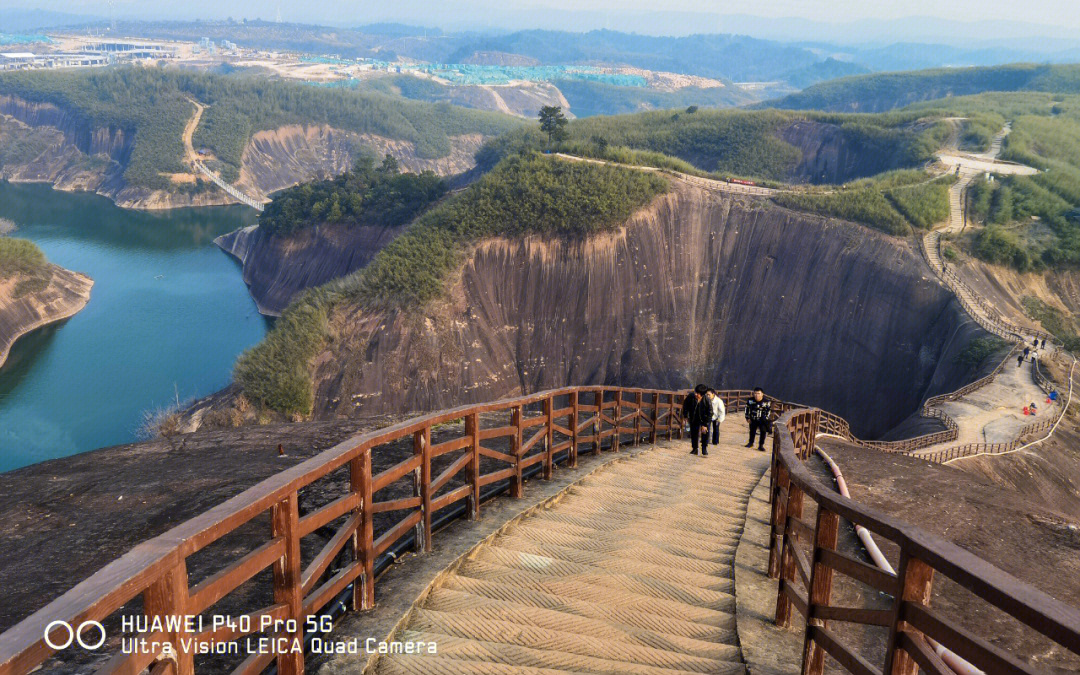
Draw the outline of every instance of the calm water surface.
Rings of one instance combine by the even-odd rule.
[[[0,216],[14,221],[18,229],[13,235],[34,241],[54,263],[89,275],[95,282],[87,307],[70,319],[19,339],[0,371],[0,471],[135,439],[146,412],[225,387],[237,354],[261,339],[268,327],[245,288],[238,264],[212,244],[215,236],[255,222],[255,212],[245,207],[216,207],[151,213],[123,210],[100,196],[58,192],[45,185],[17,185],[0,182]]]

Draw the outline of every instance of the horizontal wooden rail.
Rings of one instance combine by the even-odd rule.
[[[935,575],[942,575],[971,592],[979,600],[1002,611],[1075,654],[1080,654],[1080,611],[1057,600],[952,543],[843,496],[824,484],[804,465],[827,414],[813,408],[787,411],[777,423],[773,441],[769,575],[779,578],[776,624],[787,627],[793,610],[805,616],[803,675],[822,675],[826,652],[851,673],[887,673],[891,675],[915,675],[919,670],[950,675],[931,644],[939,644],[989,672],[1049,673],[1048,669],[1023,662],[991,643],[928,609]],[[836,526],[841,517],[893,542],[900,551],[899,571],[893,575],[837,552]],[[874,665],[842,642],[825,626],[828,620],[888,628],[889,638],[883,662]],[[891,596],[891,609],[839,607],[832,603],[833,572],[843,574]],[[810,537],[802,516],[806,499],[816,504],[817,522]]]
[[[274,603],[270,611],[264,606],[235,618],[257,618],[269,612],[299,622],[297,632],[277,637],[304,639],[304,620],[351,587],[351,609],[365,609],[374,606],[376,558],[409,545],[421,553],[432,550],[433,513],[463,501],[465,517],[479,517],[482,488],[499,483],[515,498],[522,495],[528,467],[549,479],[556,464],[574,466],[581,449],[618,451],[623,446],[683,436],[682,391],[591,386],[570,387],[432,413],[350,439],[269,478],[196,517],[136,547],[0,636],[0,675],[21,675],[44,663],[54,652],[45,641],[45,627],[57,622],[103,621],[141,595],[147,615],[182,615],[214,609],[215,603],[245,583],[258,584],[257,572],[271,566]],[[774,485],[784,500],[775,562],[778,574],[782,553],[789,582],[782,596],[798,608],[813,612],[821,592],[807,594],[794,586],[796,574],[804,585],[822,586],[833,571],[861,576],[880,588],[888,582],[836,554],[807,557],[785,549],[789,529],[805,542],[819,541],[822,527],[803,520],[800,505],[804,491],[817,501],[819,491],[800,486],[808,479],[802,466],[792,466],[787,481],[776,480],[788,465],[774,466]],[[272,521],[266,541],[222,570],[216,570],[200,585],[188,585],[188,557],[261,516]],[[868,514],[852,502],[826,503],[836,516],[850,519],[887,538],[903,540],[914,554],[969,588],[977,585],[958,562],[952,567],[926,553],[926,544],[893,521]],[[300,517],[299,506],[302,490],[340,469],[347,473],[345,494]],[[193,655],[182,653],[168,664],[136,654],[110,663],[116,672],[149,665],[153,671],[169,667],[179,675],[190,675],[194,668]],[[800,438],[812,437],[820,431],[852,438],[847,421],[837,415],[813,411],[813,428],[800,428]],[[372,469],[372,452],[390,443],[410,443],[413,452],[404,460],[375,474]],[[303,669],[303,655],[280,654],[271,659],[251,657],[235,672],[257,672],[275,659],[280,673],[295,673]],[[774,399],[774,410],[785,415],[775,439],[785,439],[790,453],[811,446],[792,444],[788,422],[807,420],[800,405]],[[751,390],[727,390],[718,392],[732,413],[742,410]],[[1027,616],[1050,607],[1039,597],[1031,609],[1015,597],[998,607]],[[301,559],[301,540],[314,535],[321,539],[306,567]],[[412,492],[380,498],[380,491],[404,481]],[[187,633],[172,632],[164,637],[179,652]],[[1064,614],[1054,630],[1073,630],[1070,615]],[[963,564],[979,569],[986,564],[969,555]],[[841,616],[880,619],[880,615],[839,612]],[[434,428],[449,439],[432,443]],[[439,468],[433,476],[432,459],[439,459]],[[54,642],[64,638],[54,629]]]
[[[138,546],[0,636],[0,675],[23,675],[46,661],[54,651],[45,641],[45,628],[54,622],[102,621],[141,595],[147,615],[182,616],[214,610],[215,604],[244,584],[259,583],[257,573],[271,566],[274,604],[236,616],[235,620],[285,619],[297,621],[297,632],[269,637],[304,639],[304,620],[352,586],[352,609],[373,607],[375,558],[410,540],[419,552],[431,551],[433,513],[464,500],[466,517],[479,517],[481,487],[505,481],[512,496],[521,497],[526,470],[539,464],[539,476],[550,479],[555,464],[574,466],[583,441],[599,453],[604,438],[609,449],[640,443],[645,435],[681,436],[682,391],[597,387],[566,387],[515,398],[440,411],[355,437],[267,479],[206,512]],[[272,528],[263,543],[195,586],[188,583],[187,558],[261,516],[270,515]],[[159,654],[117,654],[108,663],[108,672],[170,672],[187,675],[194,671],[194,654],[183,651],[184,640],[235,639],[259,630],[236,627],[198,633],[163,633],[158,642],[168,642],[179,656],[162,660]],[[301,517],[298,509],[302,490],[340,469],[348,469],[347,492]],[[255,654],[233,672],[260,672],[276,659],[279,673],[297,673],[303,670],[303,654]],[[372,451],[393,442],[411,442],[413,452],[408,458],[375,474],[372,470]],[[301,560],[301,539],[318,534],[321,545],[304,567]],[[404,481],[411,483],[412,495],[379,499],[381,491]],[[432,428],[460,425],[460,435],[432,444]],[[481,418],[509,415],[491,427],[481,427]],[[374,515],[394,520],[376,532]],[[53,642],[62,642],[64,637],[53,628]],[[432,459],[439,459],[439,470],[433,476]],[[502,442],[498,450],[482,444]]]

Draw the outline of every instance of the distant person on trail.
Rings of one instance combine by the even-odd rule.
[[[769,417],[771,413],[771,402],[765,399],[761,387],[756,387],[753,391],[752,397],[747,400],[745,412],[745,417],[749,424],[749,441],[745,447],[753,447],[756,433],[760,432],[759,450],[764,451],[764,445],[766,436],[770,430],[771,423]]]
[[[1029,406],[1030,411],[1031,415],[1036,415],[1037,412],[1037,408],[1035,402],[1032,402]]]
[[[1028,357],[1031,350],[1030,347],[1025,347],[1023,353],[1023,357],[1026,359]]]
[[[709,389],[706,395],[706,399],[710,402],[712,409],[712,419],[711,423],[712,433],[712,444],[717,447],[719,443],[719,428],[726,418],[726,410],[723,402],[721,398],[714,389]]]
[[[1018,367],[1021,367],[1024,361],[1026,354],[1019,354],[1018,357]]]
[[[1041,340],[1041,348],[1045,349],[1046,345],[1046,341],[1045,338]]]
[[[688,424],[692,448],[691,455],[698,455],[699,437],[701,442],[701,456],[707,456],[707,446],[709,438],[709,428],[712,418],[712,404],[704,397],[708,391],[707,385],[700,384],[684,399],[683,408],[683,416]]]
[[[1033,346],[1036,348],[1038,348],[1039,344],[1039,342],[1038,338],[1034,338],[1033,341]]]

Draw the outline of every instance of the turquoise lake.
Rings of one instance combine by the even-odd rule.
[[[236,356],[261,339],[269,327],[247,292],[238,263],[212,244],[216,236],[256,222],[256,213],[246,207],[217,207],[150,212],[123,210],[97,195],[58,192],[46,185],[0,184],[0,217],[16,222],[14,236],[34,241],[54,264],[89,275],[95,282],[88,305],[74,317],[20,338],[0,371],[0,472],[101,447],[136,441],[147,412],[213,392],[227,385]]]

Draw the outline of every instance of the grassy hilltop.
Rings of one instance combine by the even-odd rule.
[[[882,112],[921,102],[989,92],[1010,92],[1025,91],[1048,92],[1063,94],[1080,93],[1080,65],[1009,64],[997,66],[962,68],[942,68],[926,70],[855,75],[819,83],[775,101],[766,102],[760,106],[799,110],[817,110],[837,112]]]

